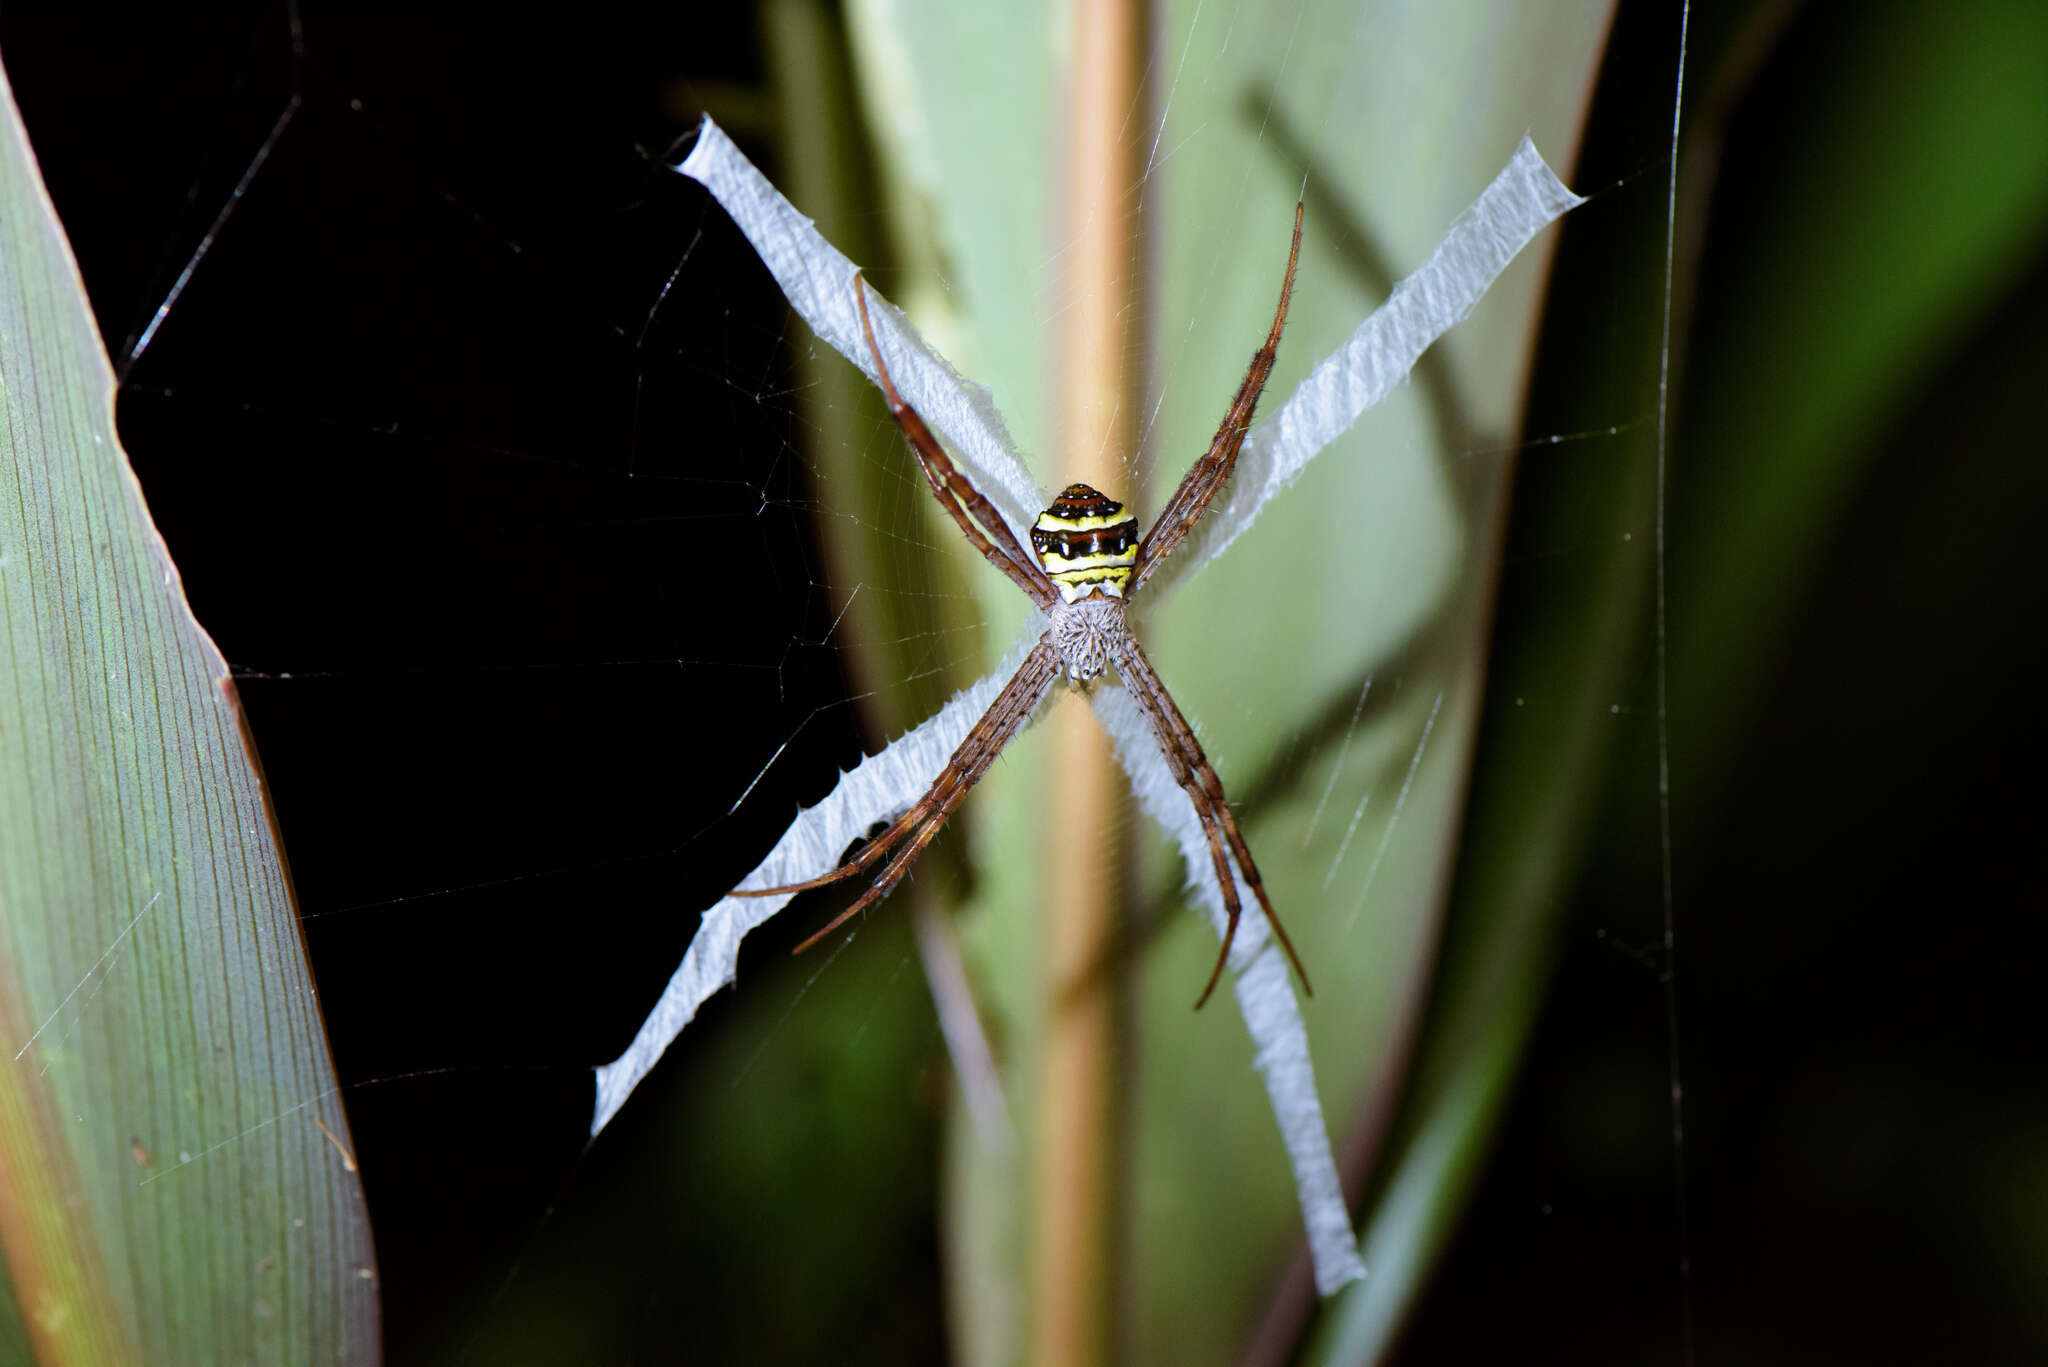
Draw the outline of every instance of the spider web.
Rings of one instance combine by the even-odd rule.
[[[272,779],[378,1228],[391,1350],[401,1360],[466,1343],[513,1302],[581,1257],[627,1266],[638,1343],[680,1320],[707,1354],[726,1342],[704,1317],[719,1298],[765,1304],[796,1228],[760,1214],[772,1190],[798,1211],[855,1155],[865,1189],[835,1219],[879,1225],[929,1285],[928,1208],[874,1196],[929,1182],[944,1046],[906,917],[881,917],[818,957],[781,962],[810,921],[773,925],[749,955],[744,996],[718,1000],[685,1061],[679,1126],[582,1157],[588,1066],[629,1033],[708,907],[842,768],[986,666],[1017,620],[971,573],[883,416],[824,423],[812,403],[831,364],[717,211],[665,169],[682,110],[723,100],[744,111],[745,64],[676,76],[647,54],[687,36],[614,32],[590,67],[634,72],[636,94],[575,115],[576,98],[614,78],[572,69],[538,100],[523,77],[542,56],[505,35],[425,22],[402,43],[337,16],[268,10],[136,38],[170,48],[124,66],[113,127],[150,129],[153,157],[44,158],[122,376],[121,429],[204,620],[234,664]],[[1462,767],[1438,760],[1447,690],[1428,666],[1447,602],[1483,564],[1489,481],[1506,458],[1595,461],[1658,419],[1640,404],[1613,404],[1602,423],[1517,440],[1460,408],[1453,378],[1422,373],[1419,398],[1370,434],[1446,490],[1460,561],[1406,618],[1381,599],[1316,599],[1323,614],[1377,619],[1308,663],[1304,707],[1269,708],[1270,660],[1200,679],[1201,629],[1162,612],[1163,671],[1209,744],[1258,850],[1294,848],[1333,945],[1438,897],[1443,861],[1401,843],[1422,791],[1454,803]],[[1251,209],[1318,171],[1297,159],[1276,177],[1240,157],[1220,209],[1246,226],[1196,247],[1193,305],[1165,336],[1136,479],[1158,497],[1224,394],[1208,371],[1241,367],[1237,260],[1277,266],[1280,244]],[[1129,811],[1160,990],[1179,1000],[1208,950],[1180,920],[1179,873]],[[719,1182],[599,1195],[535,1252],[544,1211],[591,1169],[638,1164],[717,1171]],[[921,897],[969,903],[987,885],[1028,886],[1028,870],[969,858],[980,838],[961,830],[920,875]],[[1250,18],[1217,9],[1177,29],[1167,109]],[[1254,614],[1283,590],[1267,565],[1206,575],[1219,616]],[[707,1113],[753,1118],[803,1106],[827,1140],[707,1132]],[[935,1325],[857,1309],[826,1300],[909,1359],[935,1351]],[[1205,1017],[1179,1046],[1243,1087],[1242,1045]],[[1163,202],[1172,172],[1210,149],[1194,134],[1153,143],[1142,192]],[[34,135],[59,104],[12,33],[7,52]],[[1409,1038],[1427,1001],[1411,988],[1345,1025]],[[1245,126],[1282,151],[1312,138],[1268,89]],[[887,1094],[918,1122],[870,1135],[842,1114]],[[1430,406],[1458,416],[1447,472],[1429,455]],[[735,1230],[764,1224],[760,1268],[733,1273]],[[1532,728],[1555,723],[1564,700],[1532,691],[1513,700]],[[1638,545],[1546,549],[1576,564],[1644,553]],[[689,51],[744,58],[748,40],[691,33]],[[1282,394],[1328,343],[1310,334],[1273,388]],[[1646,156],[1614,193],[1654,197],[1656,164]],[[864,1073],[921,1079],[912,1094],[854,1085]],[[820,1268],[849,1256],[805,1219]],[[871,571],[843,569],[848,545],[883,548]],[[917,274],[884,261],[873,278],[888,293]],[[1419,249],[1387,242],[1367,262],[1413,262]],[[457,66],[474,77],[458,99],[435,84]],[[1024,798],[992,789],[988,828]],[[945,348],[971,370],[986,337]],[[1280,80],[1305,62],[1279,35]],[[234,1135],[193,1156],[230,1162]],[[1013,405],[1028,452],[1045,447]]]

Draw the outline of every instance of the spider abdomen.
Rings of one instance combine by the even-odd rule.
[[[1093,594],[1121,599],[1129,582],[1139,543],[1137,517],[1124,512],[1123,506],[1089,486],[1080,483],[1069,485],[1037,519],[1030,532],[1032,547],[1065,602],[1074,603]]]

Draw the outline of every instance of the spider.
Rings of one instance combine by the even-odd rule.
[[[1047,615],[1050,625],[997,697],[968,733],[924,795],[852,860],[815,879],[769,888],[735,888],[732,896],[793,895],[859,874],[902,844],[866,892],[794,951],[806,950],[891,891],[1031,715],[1063,670],[1077,685],[1095,679],[1112,664],[1145,714],[1172,774],[1193,801],[1208,843],[1228,917],[1222,949],[1195,1008],[1205,1005],[1220,979],[1238,927],[1241,907],[1226,844],[1308,994],[1308,977],[1264,890],[1261,877],[1225,800],[1221,783],[1191,729],[1128,626],[1127,603],[1197,524],[1230,475],[1275,360],[1294,280],[1302,232],[1302,206],[1297,204],[1287,266],[1274,319],[1206,453],[1191,467],[1154,525],[1141,539],[1137,517],[1087,484],[1070,484],[1034,522],[1028,553],[995,508],[953,464],[916,411],[899,396],[876,342],[861,277],[853,279],[857,309],[886,400],[938,501],[973,546]]]

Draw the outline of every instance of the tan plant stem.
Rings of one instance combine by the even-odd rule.
[[[1048,888],[1057,890],[1045,904],[1047,1017],[1036,1152],[1031,1347],[1035,1363],[1065,1367],[1107,1361],[1112,1345],[1114,1202],[1112,1175],[1118,976],[1099,970],[1109,960],[1125,880],[1116,808],[1120,786],[1106,742],[1084,699],[1070,691],[1047,720],[1053,760]],[[1059,246],[1067,264],[1056,426],[1060,485],[1080,480],[1128,502],[1127,468],[1136,411],[1133,321],[1140,303],[1135,143],[1143,51],[1142,8],[1131,0],[1075,0],[1065,201]]]

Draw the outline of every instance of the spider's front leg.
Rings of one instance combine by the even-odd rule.
[[[1208,451],[1188,471],[1140,545],[1127,594],[1133,597],[1162,563],[1199,522],[1216,495],[1231,476],[1256,407],[1276,361],[1277,349],[1288,311],[1298,260],[1303,224],[1303,204],[1297,203],[1288,263],[1268,336],[1253,358]]]
[[[1041,609],[1049,608],[1058,597],[1042,569],[1026,552],[992,503],[956,468],[915,409],[900,397],[876,340],[866,301],[867,286],[856,272],[854,288],[860,322],[884,397],[940,504],[977,551],[1022,590]]]

